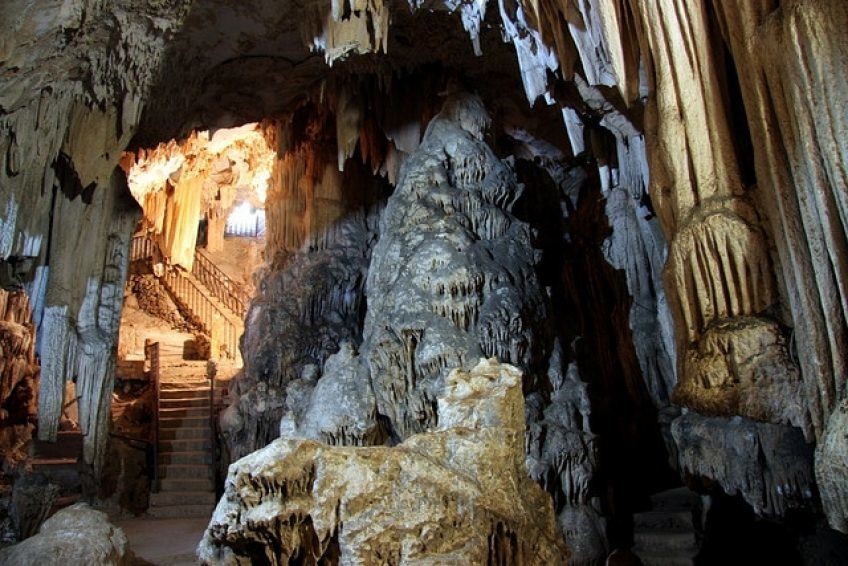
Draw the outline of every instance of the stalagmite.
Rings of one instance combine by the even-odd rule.
[[[208,564],[229,564],[263,557],[269,564],[284,564],[296,558],[352,564],[369,564],[382,561],[402,563],[565,564],[566,550],[558,534],[549,497],[528,477],[524,462],[524,411],[520,372],[514,367],[482,359],[470,372],[452,370],[437,401],[440,426],[434,431],[411,436],[395,447],[333,447],[310,440],[282,438],[231,465],[225,491],[198,549],[198,557]]]

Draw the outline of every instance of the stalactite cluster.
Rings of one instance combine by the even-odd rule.
[[[182,142],[171,141],[149,150],[142,149],[137,154],[125,153],[122,162],[134,198],[143,206],[145,227],[156,239],[162,252],[170,263],[192,270],[200,217],[207,219],[208,247],[220,249],[227,216],[238,203],[242,202],[263,207],[274,158],[273,150],[269,147],[260,124],[249,124],[238,128],[220,130],[211,135],[207,132],[194,133]]]

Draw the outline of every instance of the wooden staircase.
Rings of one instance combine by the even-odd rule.
[[[698,550],[695,528],[696,524],[695,520],[700,507],[700,499],[698,495],[684,487],[656,493],[651,497],[652,507],[651,511],[634,514],[634,546],[633,551],[641,560],[645,566],[692,566]]]
[[[207,362],[179,361],[162,362],[159,368],[160,376],[158,411],[159,423],[157,450],[158,479],[150,500],[149,515],[160,518],[210,517],[216,502],[214,479],[214,452],[210,400],[210,385],[207,379]]]
[[[240,361],[240,354],[238,346],[239,339],[244,329],[244,318],[250,299],[240,285],[234,281],[215,265],[205,252],[196,249],[193,268],[190,272],[178,266],[162,263],[163,268],[157,276],[159,281],[171,295],[187,318],[199,327],[217,343],[221,350],[213,352],[213,357]],[[130,254],[132,261],[144,261],[151,265],[163,257],[156,243],[148,235],[140,234],[133,237]]]

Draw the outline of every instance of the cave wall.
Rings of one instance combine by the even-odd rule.
[[[841,64],[845,59],[844,3],[808,1],[738,3],[693,1],[675,5],[663,2],[580,2],[568,7],[548,2],[501,11],[514,27],[511,33],[524,72],[527,97],[566,100],[574,89],[557,85],[547,71],[559,71],[566,80],[572,79],[582,101],[571,101],[579,120],[568,110],[565,117],[573,139],[586,138],[581,128],[598,129],[580,104],[593,106],[604,116],[598,125],[613,133],[621,127],[620,115],[629,118],[644,137],[650,176],[651,209],[660,219],[669,247],[663,282],[674,321],[674,344],[677,379],[672,400],[696,411],[672,429],[683,453],[695,449],[703,466],[680,461],[687,470],[718,481],[730,493],[741,492],[748,502],[765,513],[780,513],[787,505],[809,503],[811,463],[794,470],[782,464],[779,445],[798,445],[797,458],[805,459],[797,439],[799,427],[809,441],[822,436],[828,415],[838,429],[842,411],[833,412],[845,393],[841,372],[845,326],[842,258],[837,258],[845,244],[843,165],[846,154],[839,141],[844,124]],[[816,457],[832,526],[845,528],[838,516],[844,508],[835,461],[844,461],[844,448],[837,448],[831,429]],[[720,439],[736,437],[754,429],[763,458],[748,460],[748,472],[724,470],[718,462],[736,450]],[[766,480],[766,495],[740,487],[745,472]],[[711,458],[695,447],[704,442],[715,451]]]
[[[99,470],[105,451],[118,325],[127,267],[129,238],[138,216],[138,207],[129,195],[124,176],[116,167],[140,118],[147,93],[168,36],[178,27],[185,8],[181,3],[108,3],[88,0],[68,2],[9,2],[0,7],[0,19],[10,25],[0,48],[3,78],[0,88],[0,182],[3,204],[0,258],[14,270],[16,280],[27,288],[37,333],[37,351],[41,366],[38,430],[41,439],[55,439],[67,380],[74,379],[80,402],[81,426],[85,435],[85,461]]]

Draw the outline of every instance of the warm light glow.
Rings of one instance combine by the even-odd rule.
[[[185,162],[185,156],[180,153],[168,156],[163,156],[157,159],[139,161],[129,170],[128,181],[129,187],[134,198],[141,203],[146,194],[160,190],[171,175],[180,170]]]
[[[268,185],[271,175],[271,171],[270,167],[263,167],[256,172],[253,179],[253,186],[254,192],[259,202],[264,204],[266,199]],[[272,165],[273,161],[272,159],[269,165]]]
[[[235,202],[247,198],[255,206],[264,204],[275,159],[275,151],[269,147],[258,123],[251,123],[240,127],[216,130],[212,135],[209,131],[196,132],[181,142],[173,140],[149,150],[142,150],[137,154],[127,153],[123,165],[126,169],[131,192],[138,202],[144,206],[146,197],[150,194],[165,190],[169,177],[173,182],[178,178],[203,177],[213,181],[207,185],[204,202],[219,209],[221,215]]]

